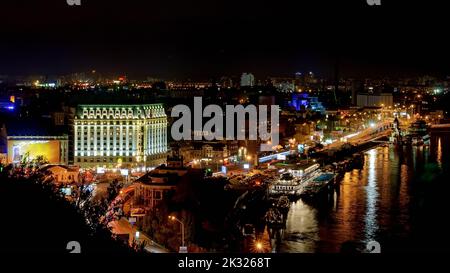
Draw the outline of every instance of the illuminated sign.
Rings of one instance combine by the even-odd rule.
[[[8,161],[11,162],[16,163],[24,161],[29,162],[37,158],[38,157],[42,157],[46,161],[51,164],[58,164],[61,162],[60,153],[60,141],[56,140],[43,140],[45,141],[37,140],[8,140]]]

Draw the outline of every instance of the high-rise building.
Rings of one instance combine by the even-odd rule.
[[[284,78],[276,77],[273,77],[269,78],[271,86],[275,87],[279,92],[286,93],[291,93],[295,91],[295,79],[291,78]]]
[[[167,155],[167,118],[162,104],[145,104],[143,105],[79,105],[77,111],[74,121],[74,164],[84,167],[127,168],[139,168],[155,166],[164,163]]]
[[[393,107],[393,95],[390,93],[371,94],[365,93],[366,94],[361,93],[357,95],[357,106],[360,107],[389,107],[389,106]]]
[[[255,78],[253,74],[249,73],[243,73],[241,77],[241,87],[245,87],[250,86],[250,87],[255,85]]]
[[[360,81],[355,80],[352,82],[351,91],[351,101],[353,106],[356,106],[357,104],[357,97],[359,93],[363,93],[364,91],[364,84]]]

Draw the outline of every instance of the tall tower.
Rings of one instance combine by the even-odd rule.
[[[336,106],[338,103],[337,98],[337,94],[339,87],[339,57],[337,53],[336,58],[334,70],[334,81],[335,85],[333,95],[334,95],[334,99]]]

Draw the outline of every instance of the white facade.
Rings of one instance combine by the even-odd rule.
[[[77,114],[74,121],[74,164],[87,167],[124,168],[156,166],[165,162],[167,150],[167,118],[162,104],[151,104],[147,105],[78,105]]]
[[[243,73],[241,77],[241,87],[246,86],[254,86],[255,84],[255,79],[253,74],[249,73]]]

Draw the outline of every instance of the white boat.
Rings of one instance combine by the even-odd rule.
[[[301,179],[297,177],[297,178],[291,173],[287,172],[282,174],[281,174],[279,179],[273,182],[269,187],[269,193],[272,195],[296,195],[300,193],[301,191]]]
[[[308,181],[312,180],[321,174],[320,165],[318,164],[314,164],[306,168],[297,170],[289,170],[281,174],[279,178],[271,183],[269,187],[269,195],[276,195],[299,196],[303,192],[303,188],[308,182]]]
[[[415,146],[424,145],[429,145],[430,141],[430,137],[428,133],[428,130],[426,122],[422,120],[418,120],[411,124],[411,125],[408,130],[408,135],[411,141],[411,145]]]

